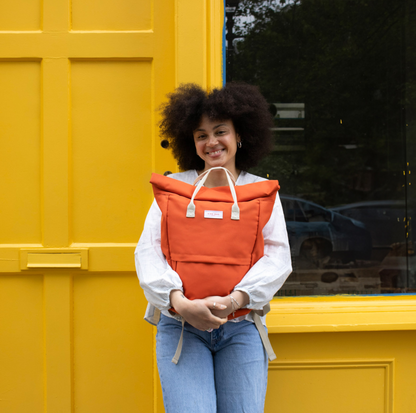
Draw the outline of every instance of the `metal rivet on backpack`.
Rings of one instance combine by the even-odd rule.
[[[165,171],[164,174],[164,176],[168,176],[169,175],[173,173],[170,171]]]
[[[169,146],[169,141],[167,140],[162,140],[161,143],[162,148],[167,149]]]

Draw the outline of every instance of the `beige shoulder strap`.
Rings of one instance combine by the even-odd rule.
[[[258,331],[264,347],[267,353],[268,357],[270,361],[271,361],[277,358],[274,352],[266,331],[261,321],[260,315],[266,315],[270,310],[270,305],[268,304],[261,310],[252,310],[254,323]],[[182,329],[180,339],[174,356],[171,361],[175,364],[178,364],[179,359],[182,351],[184,326],[185,322],[184,318],[182,318]]]
[[[177,365],[181,354],[183,342],[183,336],[185,320],[182,316],[182,329],[180,339],[174,356],[172,360],[172,362]]]
[[[253,312],[253,319],[256,326],[258,330],[264,347],[267,353],[268,357],[270,361],[276,359],[276,356],[271,345],[268,335],[261,321],[261,319],[257,312]]]

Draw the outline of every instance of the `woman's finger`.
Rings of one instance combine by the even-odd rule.
[[[223,310],[227,308],[227,306],[222,304],[215,301],[211,303],[210,304],[209,308],[213,310]]]
[[[224,318],[220,317],[216,317],[219,321],[219,323],[218,327],[224,324],[228,321],[228,318],[226,317]]]
[[[222,325],[226,323],[228,320],[228,318],[226,316],[225,318],[221,317],[213,316],[213,318],[211,322],[210,323],[210,328],[205,329],[207,330],[211,328],[216,329],[217,329]]]

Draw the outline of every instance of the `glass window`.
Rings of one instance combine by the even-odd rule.
[[[226,81],[246,81],[259,86],[270,105],[275,123],[273,129],[275,144],[271,155],[250,172],[281,182],[280,192],[291,246],[294,271],[277,295],[416,293],[416,259],[413,246],[412,218],[416,224],[416,196],[412,182],[412,163],[416,155],[416,1],[406,0],[228,0],[226,9],[227,49]]]

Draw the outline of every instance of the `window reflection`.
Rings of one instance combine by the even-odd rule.
[[[416,78],[416,2],[408,0],[308,0],[276,1],[272,0],[236,0],[227,2],[227,81],[244,81],[258,85],[270,103],[270,109],[274,117],[275,150],[253,173],[280,181],[282,202],[291,245],[294,271],[278,295],[355,294],[370,294],[416,292],[416,259],[413,248],[412,218],[416,223],[416,197],[411,186],[411,166],[416,150],[416,125],[415,118]]]

